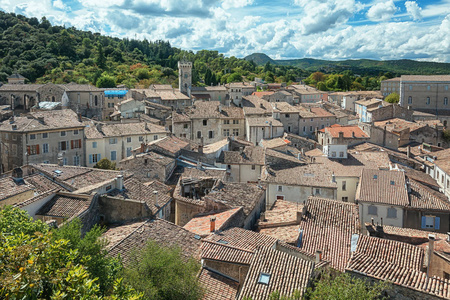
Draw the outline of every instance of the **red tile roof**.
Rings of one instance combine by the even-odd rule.
[[[216,260],[219,261],[250,265],[250,263],[254,253],[254,251],[249,250],[231,246],[227,244],[209,241],[203,241],[201,248],[202,249],[201,256],[202,259]]]
[[[205,239],[209,241],[220,242],[224,242],[228,243],[227,245],[233,246],[239,248],[254,251],[259,247],[273,247],[277,243],[277,239],[269,236],[252,231],[241,228],[236,227],[220,232],[213,233]]]
[[[332,136],[334,138],[339,138],[339,133],[342,132],[344,138],[366,138],[370,138],[369,137],[361,128],[356,125],[353,125],[349,126],[337,126],[327,127],[323,129],[320,130],[320,132],[326,132]],[[353,136],[354,133],[354,137]]]
[[[219,231],[223,230],[223,226],[227,224],[227,221],[231,218],[240,210],[242,210],[242,207],[238,207],[233,209],[227,210],[223,212],[211,214],[206,215],[193,218],[186,224],[185,224],[183,228],[189,231],[199,235],[204,236],[210,234],[210,220],[213,216],[216,218],[215,223],[215,230]]]
[[[229,278],[219,274],[213,271],[203,268],[200,273],[198,279],[200,283],[204,288],[205,292],[203,300],[220,300],[235,299],[238,291],[239,283]]]
[[[266,95],[271,95],[275,93],[276,92],[271,91],[268,91],[264,92],[254,92],[250,95],[253,95],[261,98]]]

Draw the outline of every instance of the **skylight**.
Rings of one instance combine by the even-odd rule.
[[[258,282],[259,283],[267,285],[269,284],[269,279],[270,281],[271,274],[263,273],[261,272],[259,277]]]
[[[196,234],[195,236],[194,234],[194,238],[198,240],[202,239],[201,238],[201,236]]]
[[[390,181],[391,186],[392,185],[395,185],[395,181]]]
[[[373,179],[377,179],[377,175],[373,175]]]
[[[228,242],[224,240],[221,239],[216,242],[223,244],[228,244]]]

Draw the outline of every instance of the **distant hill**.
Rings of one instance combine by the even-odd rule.
[[[421,74],[425,75],[438,74],[450,74],[450,63],[442,63],[418,61],[405,59],[401,60],[390,60],[382,61],[366,59],[335,61],[307,58],[288,60],[274,60],[262,53],[254,53],[244,58],[247,60],[252,60],[259,65],[263,65],[267,63],[267,61],[275,65],[286,66],[293,66],[310,71],[321,71],[325,73],[340,72],[346,70],[350,70],[354,73],[363,75],[364,74],[377,75],[381,72],[390,72],[397,75],[406,74]]]
[[[270,62],[272,64],[277,64],[275,61],[265,54],[263,53],[253,53],[253,54],[246,56],[244,59],[248,61],[252,61],[256,63],[258,65],[264,65],[268,62]]]

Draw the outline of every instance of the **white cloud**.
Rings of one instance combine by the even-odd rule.
[[[254,1],[255,0],[223,0],[222,6],[224,9],[237,8],[246,7],[244,6],[252,5]]]
[[[393,0],[388,0],[390,1],[383,2],[379,2],[374,5],[370,7],[369,11],[367,12],[367,16],[370,20],[375,21],[389,21],[394,15],[397,10],[397,8],[395,5]]]
[[[346,22],[357,10],[360,5],[353,0],[295,0],[294,2],[303,9],[304,15],[301,19],[300,24],[302,32],[307,35],[325,31],[333,27]]]
[[[63,10],[66,8],[62,1],[63,0],[56,0],[54,1],[53,2],[53,7]]]
[[[421,14],[421,10],[422,10],[417,3],[418,2],[412,1],[406,1],[405,4],[406,9],[408,13],[412,18],[414,20],[419,20],[422,18]]]

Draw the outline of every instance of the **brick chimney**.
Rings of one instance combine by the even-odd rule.
[[[210,220],[210,230],[211,234],[213,232],[215,232],[215,227],[216,217],[211,217]]]

